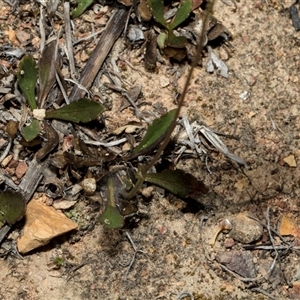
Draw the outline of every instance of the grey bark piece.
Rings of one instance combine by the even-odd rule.
[[[129,11],[124,9],[116,10],[116,11],[110,20],[97,45],[81,74],[79,84],[87,89],[90,88],[99,70],[102,65],[115,42],[122,32],[125,26],[127,18]],[[80,88],[76,85],[73,89],[69,98],[70,102],[77,100],[83,97],[86,92]]]

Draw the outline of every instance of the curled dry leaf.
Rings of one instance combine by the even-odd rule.
[[[214,232],[214,233],[211,239],[210,244],[213,246],[215,243],[218,236],[221,232],[227,233],[232,229],[232,225],[229,219],[223,219],[218,225]]]
[[[55,129],[50,125],[45,122],[44,124],[44,128],[46,136],[46,142],[44,146],[36,153],[36,157],[37,161],[40,161],[41,160],[47,155],[58,145],[59,139],[58,135]]]

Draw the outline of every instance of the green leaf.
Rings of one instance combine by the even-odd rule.
[[[84,13],[84,12],[93,2],[93,0],[77,0],[77,8],[73,10],[70,14],[72,18],[76,18],[80,16],[80,15]]]
[[[171,31],[169,31],[165,43],[166,45],[171,47],[174,48],[184,48],[187,43],[187,39],[183,36],[177,36]]]
[[[183,0],[179,6],[174,18],[173,19],[171,23],[169,25],[169,29],[172,30],[174,29],[187,19],[190,14],[192,11],[193,1],[191,0]]]
[[[148,129],[143,139],[139,145],[133,150],[133,157],[135,157],[146,153],[154,149],[164,138],[166,133],[176,114],[177,109],[173,109],[166,114],[155,120],[153,122],[148,128]]]
[[[56,40],[55,40],[46,45],[42,53],[41,57],[39,61],[39,85],[40,89],[39,93],[38,102],[40,107],[43,107],[45,101],[56,79],[55,65],[56,63],[55,58]]]
[[[35,89],[36,83],[38,76],[38,70],[35,61],[32,56],[27,55],[25,56],[24,56],[22,60],[21,60],[18,68],[17,77],[18,84],[32,110],[37,108],[37,105],[35,99]]]
[[[162,25],[167,29],[169,29],[169,26],[166,21],[164,17],[164,2],[161,0],[147,0],[147,2],[149,6],[153,16],[156,22],[160,23]]]
[[[38,136],[40,132],[40,128],[39,121],[36,119],[35,119],[27,126],[22,128],[21,133],[24,138],[27,142],[29,142],[33,140]]]
[[[58,119],[72,122],[77,123],[81,122],[84,123],[90,122],[90,121],[95,119],[104,111],[104,107],[99,103],[87,98],[83,98],[71,103],[60,108],[56,110],[48,111],[46,113],[46,119]]]
[[[152,183],[167,190],[176,195],[182,198],[197,198],[202,195],[207,194],[209,190],[202,182],[197,180],[193,175],[186,173],[182,170],[178,169],[176,170],[167,170],[161,173],[148,173],[145,177],[145,181]]]
[[[107,188],[108,186],[107,201],[106,206],[104,211],[99,218],[99,219],[101,223],[105,228],[112,229],[117,229],[122,227],[124,222],[123,216],[121,214],[119,210],[116,206],[116,202],[115,197],[116,196],[114,184],[112,177],[109,177],[108,179]]]
[[[0,224],[3,224],[2,225],[6,222],[11,225],[18,221],[19,220],[24,216],[26,207],[26,203],[24,199],[20,193],[18,193],[10,191],[6,191],[4,192],[0,192]]]
[[[163,49],[165,47],[165,43],[167,38],[167,34],[163,32],[159,34],[157,38],[157,43],[160,49]]]

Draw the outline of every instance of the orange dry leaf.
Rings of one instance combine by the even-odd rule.
[[[278,227],[280,235],[291,235],[297,238],[300,238],[300,229],[296,223],[284,215],[281,219]]]

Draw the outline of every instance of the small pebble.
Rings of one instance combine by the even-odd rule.
[[[231,251],[229,252],[224,252],[217,254],[216,259],[218,262],[224,265],[229,269],[245,278],[255,278],[257,273],[256,268],[253,262],[253,256],[251,252],[249,251]]]
[[[247,244],[251,243],[260,239],[263,233],[263,228],[261,224],[247,216],[247,212],[245,212],[238,214],[232,221],[232,229],[230,233],[230,237],[234,239],[234,240],[242,243]]]
[[[16,35],[17,38],[20,43],[21,44],[25,44],[30,38],[30,34],[24,31],[18,31]]]
[[[227,238],[224,242],[224,247],[227,248],[232,248],[235,244],[235,243],[234,239],[230,238]]]

